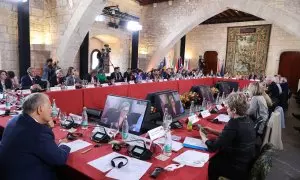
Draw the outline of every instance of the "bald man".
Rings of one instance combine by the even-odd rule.
[[[60,166],[65,164],[70,151],[69,147],[64,145],[58,146],[54,140],[54,135],[51,129],[48,125],[52,121],[51,114],[51,106],[50,101],[47,95],[39,93],[34,93],[28,96],[27,96],[22,106],[23,113],[18,116],[11,119],[4,131],[2,140],[0,144],[0,179],[5,180],[5,179],[14,180],[20,179],[25,180],[41,179],[48,180],[56,179],[55,167]]]

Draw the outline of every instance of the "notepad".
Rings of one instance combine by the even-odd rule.
[[[188,166],[197,167],[203,167],[205,163],[209,160],[209,155],[208,153],[204,153],[192,150],[187,150],[178,156],[173,159],[173,161],[178,163],[181,164]]]
[[[206,145],[202,140],[190,137],[186,137],[183,143],[183,146],[189,148],[201,150],[208,150],[207,146]]]
[[[67,143],[60,143],[63,144],[71,148],[71,149],[70,153],[74,152],[89,146],[93,144],[91,144],[85,141],[81,140],[77,140]]]

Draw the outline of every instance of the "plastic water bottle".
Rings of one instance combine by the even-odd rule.
[[[11,105],[9,95],[5,93],[4,92],[5,96],[5,110],[10,110],[11,109]]]
[[[225,93],[223,92],[221,99],[221,104],[223,104],[225,100]]]
[[[219,92],[217,95],[215,104],[219,105],[218,104],[220,103],[220,99]]]
[[[22,106],[25,98],[21,90],[20,99],[20,106]]]
[[[46,87],[47,91],[50,91],[50,82],[48,81],[46,81]]]
[[[126,115],[124,121],[123,119],[122,128],[122,139],[125,140],[128,138],[129,130],[129,125],[127,120],[127,116]]]
[[[202,109],[205,110],[207,105],[207,102],[205,98],[203,98],[202,105]]]
[[[163,154],[167,156],[171,156],[172,152],[172,140],[171,133],[170,129],[168,129],[165,134],[165,140],[163,148]]]
[[[190,109],[189,112],[189,116],[190,116],[194,115],[195,111],[195,108],[194,101],[191,101]]]
[[[83,106],[82,119],[82,124],[81,122],[82,129],[88,129],[88,116],[86,110],[88,108],[84,107]]]
[[[168,108],[165,108],[163,119],[163,127],[165,131],[168,129],[169,129],[169,127],[172,122],[172,118],[170,114],[168,112]]]
[[[52,118],[54,118],[58,116],[58,111],[56,103],[54,98],[53,100],[52,106],[52,110],[51,114]]]

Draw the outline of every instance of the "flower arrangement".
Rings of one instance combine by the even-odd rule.
[[[201,100],[200,96],[195,92],[187,92],[185,93],[181,95],[180,94],[180,99],[184,108],[186,109],[190,107],[192,101],[194,101],[195,106],[196,104],[200,104]]]
[[[214,98],[216,99],[218,94],[219,94],[219,92],[218,88],[214,87],[211,87],[211,92]]]

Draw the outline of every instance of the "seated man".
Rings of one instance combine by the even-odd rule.
[[[30,67],[27,70],[27,72],[28,74],[21,77],[21,88],[24,89],[30,89],[31,86],[35,84],[43,85],[41,84],[43,84],[40,77],[36,75],[34,68]]]
[[[51,112],[51,105],[47,95],[39,93],[33,93],[25,98],[25,100],[22,106],[23,110],[23,113],[15,117],[9,121],[7,127],[5,128],[0,146],[0,175],[2,180],[16,180],[20,179],[29,180],[38,179],[49,180],[56,179],[55,167],[60,166],[65,164],[70,151],[69,147],[64,145],[58,146],[54,140],[54,135],[51,129],[47,125],[52,123]]]

